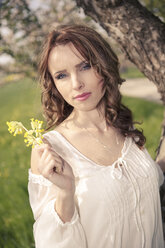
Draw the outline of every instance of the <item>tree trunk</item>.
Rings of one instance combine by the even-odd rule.
[[[159,93],[160,93],[162,102],[165,106],[165,25],[159,18],[155,16],[150,12],[136,0],[76,0],[78,7],[83,7],[85,14],[91,17],[103,27],[107,31],[108,35],[112,37],[119,45],[121,49],[127,58],[137,66],[140,71],[144,73],[144,75],[156,85]],[[160,157],[162,162],[165,158],[165,114],[164,116],[164,120],[162,124],[162,135],[160,141],[157,152],[157,161]],[[165,225],[165,182],[160,191],[162,208],[162,213],[164,225]],[[165,233],[165,227],[164,229],[164,235]]]

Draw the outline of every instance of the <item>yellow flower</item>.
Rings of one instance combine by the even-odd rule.
[[[12,135],[12,132],[15,137],[17,134],[22,134],[24,130],[24,127],[21,122],[13,121],[5,123],[9,126],[7,127],[9,127],[8,130]]]
[[[13,121],[5,123],[9,126],[8,130],[10,133],[14,133],[14,137],[15,136],[18,134],[22,134],[24,131],[24,141],[26,144],[26,146],[28,146],[32,145],[33,148],[35,145],[39,145],[43,143],[42,138],[43,140],[43,137],[41,133],[44,132],[44,128],[43,130],[42,127],[43,122],[36,119],[35,121],[33,117],[31,120],[31,124],[32,130],[27,130],[23,125],[21,122]]]
[[[40,137],[34,137],[33,133],[35,132],[32,130],[28,130],[30,131],[25,132],[24,137],[24,139],[25,137],[24,142],[28,144],[25,146],[28,146],[32,145],[33,148],[35,145],[39,145],[44,142],[42,141],[43,137],[40,133]]]
[[[42,132],[43,129],[41,129],[42,127],[43,121],[40,121],[36,119],[35,121],[33,117],[31,120],[31,126],[33,130],[37,130],[38,132]]]

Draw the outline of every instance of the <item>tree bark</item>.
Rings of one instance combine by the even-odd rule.
[[[155,84],[161,96],[161,100],[165,106],[165,25],[159,18],[155,16],[136,0],[76,0],[77,6],[83,8],[85,13],[101,25],[114,40],[118,43],[126,58],[133,62],[146,77]],[[161,161],[165,161],[165,114],[162,126],[162,133],[159,145],[157,151],[157,160],[161,157]],[[164,225],[165,226],[165,182],[160,191],[162,208],[162,213]],[[164,235],[165,233],[165,228],[164,229]]]
[[[135,64],[144,75],[150,80],[155,83],[161,96],[162,101],[165,105],[165,85],[164,81],[165,75],[165,25],[159,18],[155,16],[144,7],[136,0],[76,0],[78,6],[83,8],[85,13],[91,17],[102,26],[113,39],[117,41],[126,57]]]

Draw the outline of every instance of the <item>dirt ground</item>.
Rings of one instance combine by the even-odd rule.
[[[124,95],[128,96],[135,97],[143,98],[148,100],[157,102],[161,103],[160,96],[160,95],[157,90],[157,88],[154,84],[154,83],[150,81],[146,78],[139,78],[135,79],[127,79],[123,84],[120,89],[121,94]]]

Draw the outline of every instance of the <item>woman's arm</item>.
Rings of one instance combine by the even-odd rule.
[[[72,218],[72,217],[74,214],[75,208],[74,197],[71,195],[66,195],[58,194],[55,204],[55,210],[60,218],[64,223],[67,222],[69,222]]]
[[[34,149],[32,153],[31,166],[28,188],[31,207],[33,211],[35,222],[33,227],[35,243],[35,248],[43,248],[47,247],[52,248],[57,247],[66,248],[70,247],[75,248],[87,248],[86,240],[86,236],[80,220],[77,208],[75,204],[75,184],[73,175],[71,167],[64,160],[61,169],[60,160],[55,153],[52,154],[52,150],[48,147],[46,147],[47,152],[42,152],[42,147],[41,145],[38,151]],[[58,169],[58,173],[56,173],[56,169]],[[52,156],[53,154],[53,163],[52,160]]]
[[[165,172],[165,160],[163,158],[162,160],[158,160],[157,163],[157,165],[158,163],[160,167],[162,170],[164,174]]]
[[[158,156],[156,160],[157,164],[159,164],[160,167],[165,174],[165,137],[162,142],[161,148]]]

